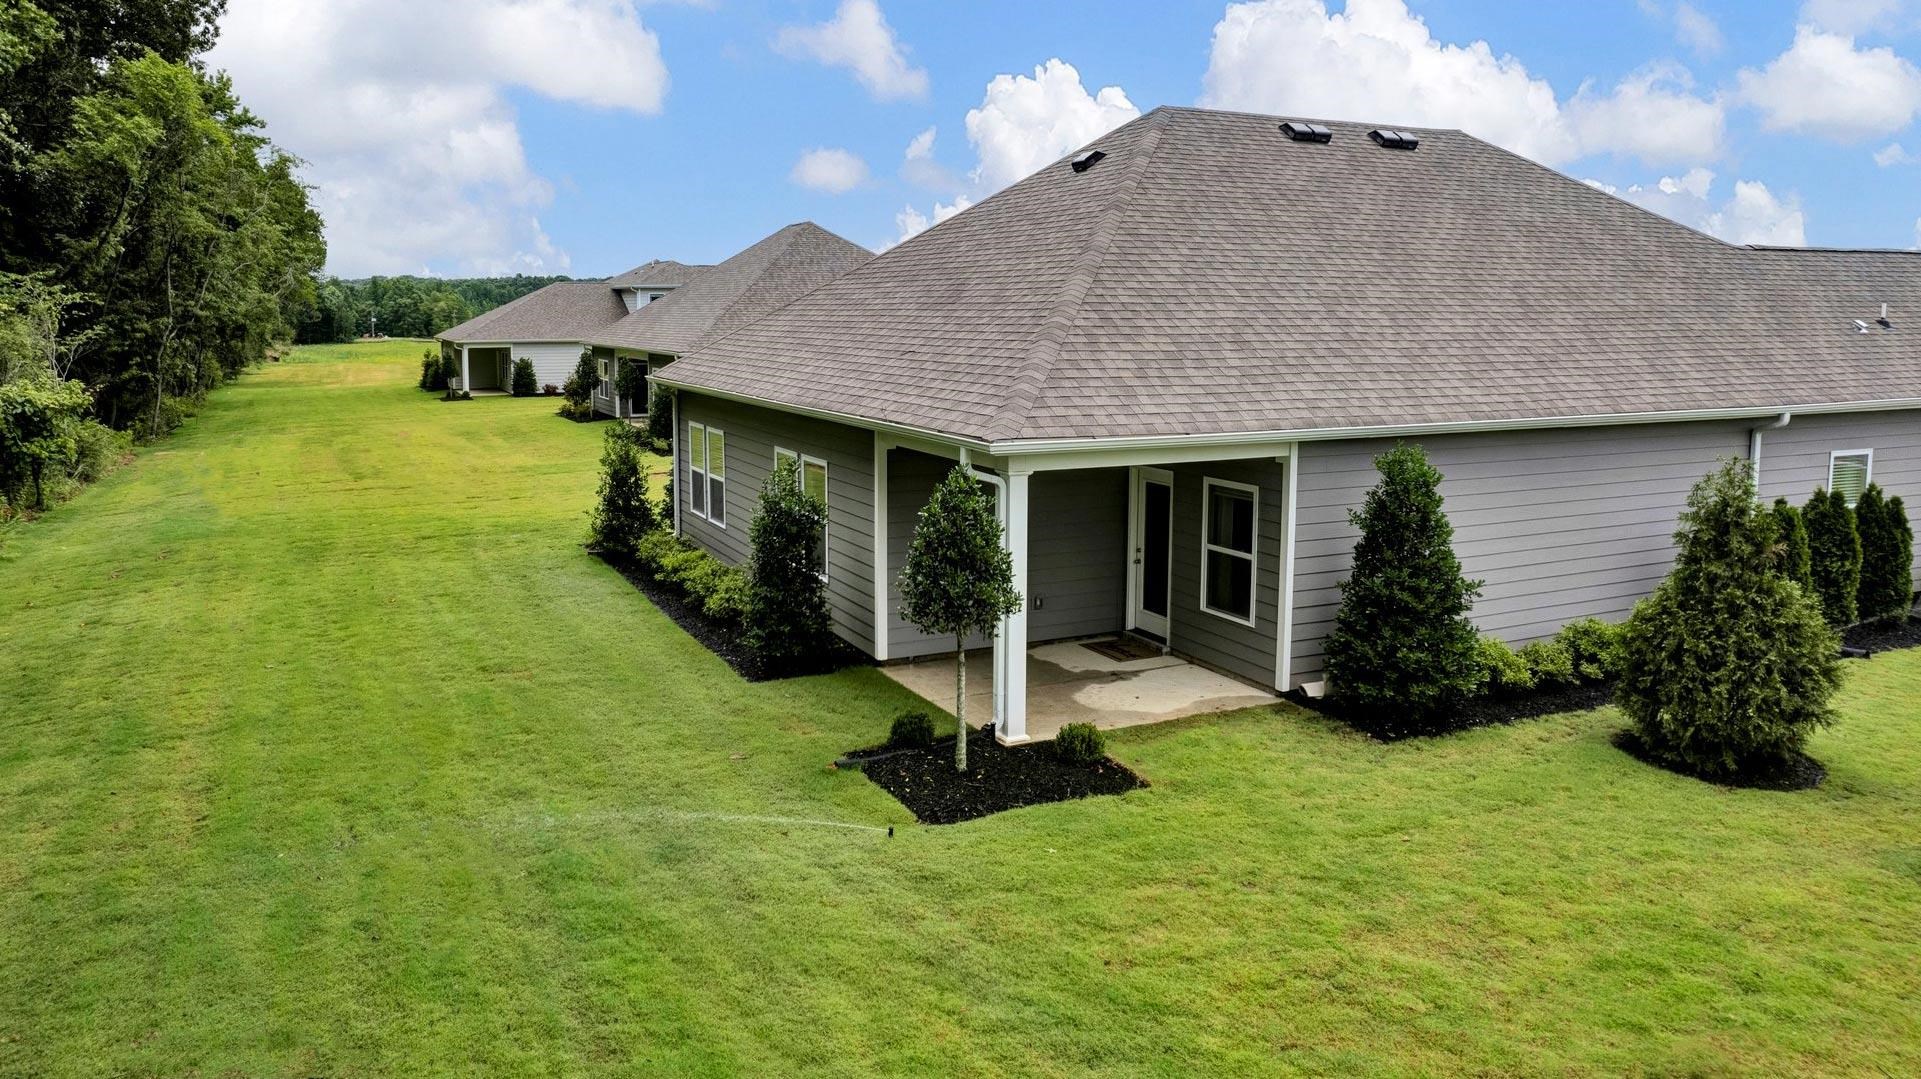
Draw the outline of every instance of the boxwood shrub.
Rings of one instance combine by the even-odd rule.
[[[1063,725],[1053,742],[1054,753],[1063,763],[1085,765],[1096,763],[1105,758],[1105,739],[1101,731],[1091,723],[1077,722]]]

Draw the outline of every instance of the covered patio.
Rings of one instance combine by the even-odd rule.
[[[1026,734],[1032,740],[1050,740],[1066,723],[1085,722],[1107,730],[1275,703],[1277,698],[1244,682],[1162,651],[1132,636],[1107,636],[1088,640],[1049,643],[1029,649],[1026,664]],[[952,711],[954,703],[955,664],[952,652],[887,666],[882,670],[895,681],[943,709]],[[967,716],[973,725],[985,724],[995,715],[994,650],[979,649],[968,652]]]

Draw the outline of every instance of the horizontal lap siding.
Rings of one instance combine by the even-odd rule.
[[[1032,642],[1116,632],[1124,627],[1128,567],[1128,471],[1123,468],[1037,472],[1029,481],[1029,516],[1028,631]]]
[[[899,579],[919,515],[938,483],[956,464],[953,460],[911,450],[891,449],[888,457],[887,534],[887,570],[889,659],[907,659],[953,651],[952,638],[927,634],[900,616],[901,597]],[[978,634],[967,642],[970,647],[985,647],[991,642]]]
[[[1619,622],[1664,578],[1673,560],[1672,534],[1690,488],[1724,456],[1746,457],[1748,424],[1716,422],[1442,436],[1421,443],[1444,477],[1442,491],[1465,573],[1486,582],[1472,615],[1481,630],[1517,644],[1550,636],[1566,623],[1588,615]],[[1323,669],[1323,645],[1340,604],[1339,582],[1348,575],[1356,534],[1345,517],[1379,480],[1371,461],[1394,444],[1386,439],[1302,444],[1295,560],[1296,590],[1293,672],[1297,681],[1318,679]]]
[[[1901,496],[1913,524],[1921,510],[1921,412],[1908,411],[1825,416],[1794,416],[1786,428],[1763,432],[1760,490],[1768,501],[1784,496],[1797,506],[1805,504],[1815,488],[1828,485],[1830,454],[1838,450],[1873,449],[1871,480],[1888,494]]]
[[[873,434],[865,429],[682,392],[676,442],[676,513],[681,519],[683,536],[731,564],[746,565],[750,552],[749,529],[762,486],[773,467],[775,446],[826,461],[828,468],[828,596],[837,634],[871,654],[873,650]],[[724,529],[687,511],[685,437],[690,422],[721,428],[726,438],[726,523]]]
[[[1264,686],[1273,686],[1278,636],[1279,571],[1284,533],[1283,465],[1273,461],[1236,461],[1174,466],[1173,542],[1169,630],[1169,646],[1176,651]],[[1201,593],[1203,490],[1205,477],[1258,486],[1255,625],[1250,627],[1202,610]]]
[[[577,343],[514,344],[511,349],[513,359],[527,358],[531,360],[534,366],[537,383],[541,386],[551,385],[562,388],[577,366],[583,345]]]

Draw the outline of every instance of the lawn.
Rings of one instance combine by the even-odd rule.
[[[1921,1072],[1921,651],[1851,665],[1841,723],[1812,744],[1832,778],[1814,793],[1727,791],[1640,765],[1608,744],[1621,719],[1609,709],[1439,739],[1380,746],[1288,706],[1118,733],[1111,752],[1154,785],[1125,796],[1021,810],[951,827],[919,827],[887,794],[827,762],[882,735],[905,693],[872,669],[782,683],[745,685],[581,547],[602,426],[568,424],[540,399],[442,403],[414,389],[420,343],[305,350],[224,390],[178,434],[42,520],[12,530],[0,555],[0,1074],[232,1075],[961,1073]]]

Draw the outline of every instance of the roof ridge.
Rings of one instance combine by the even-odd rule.
[[[1106,257],[1118,220],[1151,160],[1165,125],[1166,111],[1158,108],[1141,118],[1149,123],[1134,150],[1132,168],[1108,202],[1107,210],[1088,238],[1036,334],[1023,366],[1010,383],[1005,405],[988,427],[989,439],[1016,436],[1049,379],[1060,356],[1066,335],[1078,318],[1082,304]]]

